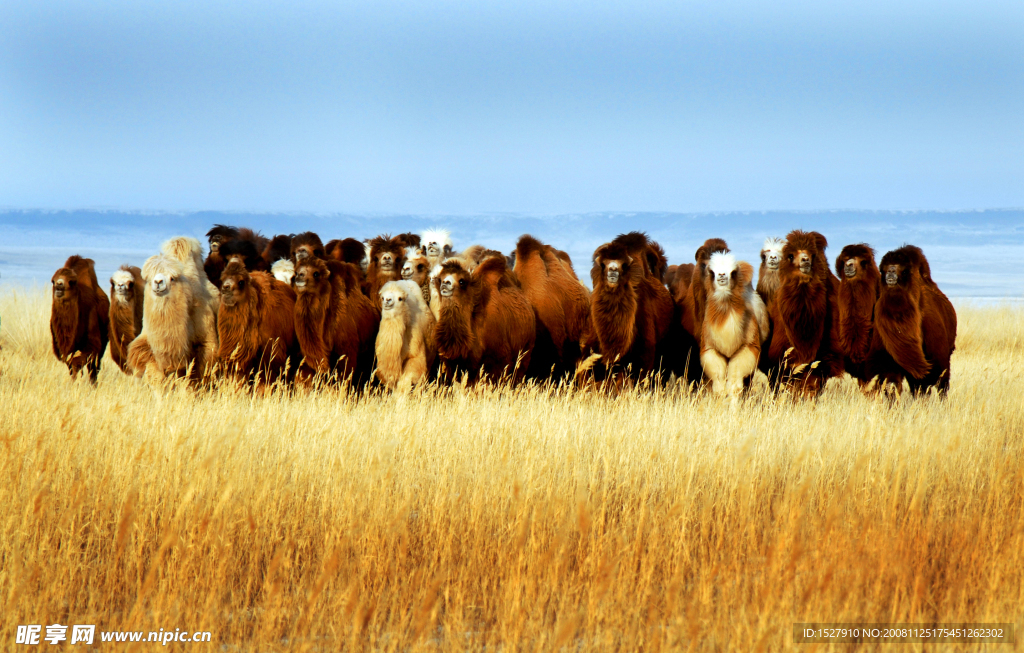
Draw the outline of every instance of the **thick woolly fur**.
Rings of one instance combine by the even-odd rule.
[[[235,261],[242,263],[248,271],[266,271],[270,267],[263,258],[255,243],[249,240],[235,239],[227,242],[222,245],[219,253],[226,266]],[[210,279],[212,283],[219,286],[219,276],[217,280]],[[220,274],[223,275],[223,269]]]
[[[882,277],[880,295],[875,306],[874,327],[866,374],[871,378],[876,378],[880,387],[900,391],[904,378],[915,395],[934,386],[942,395],[948,391],[950,380],[950,360],[955,347],[957,323],[956,313],[948,299],[931,279],[929,265],[923,253],[918,247],[907,245],[884,255],[879,267]]]
[[[433,282],[440,297],[440,316],[435,331],[439,358],[449,378],[465,373],[470,381],[477,381],[479,373],[492,380],[506,378],[520,382],[529,366],[531,354],[536,338],[536,322],[533,309],[518,285],[504,257],[487,257],[470,274],[459,261],[445,261]]]
[[[195,295],[195,287],[186,276],[184,263],[164,254],[149,257],[142,269],[145,286],[143,329],[128,348],[128,365],[135,375],[142,376],[152,382],[159,382],[167,376],[184,375],[192,364],[193,379],[199,377],[207,362],[212,361],[216,353],[216,346],[208,353],[203,345],[208,339],[203,331],[208,323],[196,314],[200,304]]]
[[[127,365],[128,347],[135,337],[141,333],[144,307],[145,285],[140,268],[123,264],[112,276],[110,280],[111,285],[109,319],[110,352],[112,358],[121,370],[127,373],[131,372]]]
[[[690,285],[692,313],[693,334],[698,341],[703,330],[703,322],[706,300],[706,291],[703,281],[706,274],[707,265],[712,254],[719,252],[728,253],[729,249],[725,240],[718,238],[710,238],[695,252],[695,264]]]
[[[707,264],[704,280],[706,303],[701,342],[701,362],[715,394],[737,397],[743,393],[757,367],[762,343],[768,335],[768,316],[763,302],[752,286],[753,267],[745,261],[737,261],[732,254],[718,252],[711,255]]]
[[[647,261],[650,274],[664,284],[668,268],[668,262],[667,257],[661,245],[654,241],[649,241],[649,245],[647,249]]]
[[[210,257],[219,253],[219,247],[224,243],[238,236],[240,230],[236,227],[217,224],[212,229],[207,232],[207,236],[210,249]]]
[[[400,245],[401,245],[406,252],[415,251],[420,248],[421,239],[419,235],[411,232],[406,232],[395,236],[393,240]]]
[[[666,350],[671,370],[679,377],[692,384],[701,382],[703,376],[700,342],[702,337],[706,298],[704,278],[711,255],[717,252],[728,252],[728,245],[724,240],[717,238],[710,238],[695,253],[695,264],[686,264],[678,266],[672,295],[673,305],[673,316]]]
[[[393,237],[382,235],[376,237],[370,241],[370,260],[366,275],[368,295],[379,302],[379,292],[385,283],[401,279],[401,271],[405,261],[406,249],[406,244],[405,234]]]
[[[370,260],[370,240],[367,239],[362,242],[363,250],[363,256],[359,263],[361,271],[365,277],[368,271]]]
[[[197,239],[189,237],[175,237],[161,244],[161,252],[183,263],[184,275],[193,288],[194,305],[191,310],[191,318],[196,324],[197,351],[196,356],[196,369],[199,374],[205,374],[207,364],[212,364],[215,359],[218,348],[216,319],[219,306],[219,289],[207,278],[202,263],[202,248]],[[263,238],[246,228],[240,228],[239,237]]]
[[[788,234],[779,271],[781,282],[769,309],[772,325],[772,336],[767,355],[762,357],[762,367],[774,388],[782,384],[804,396],[817,396],[822,391],[827,380],[843,373],[842,353],[839,349],[837,294],[839,282],[831,271],[824,253],[828,242],[821,233],[796,230]]]
[[[443,256],[441,262],[432,266],[428,275],[429,295],[429,307],[436,320],[440,319],[441,298],[438,290],[440,286],[436,280],[439,276],[442,268],[442,263],[451,262],[458,265],[470,275],[477,266],[479,261],[474,256],[484,252],[485,248],[480,245],[475,245],[460,253],[450,253]]]
[[[421,295],[425,304],[429,304],[430,298],[430,290],[429,277],[431,265],[426,255],[422,253],[422,247],[420,252],[411,255],[407,257],[401,270],[401,274],[402,280],[414,282],[421,290]]]
[[[220,247],[227,242],[235,238],[239,235],[239,229],[235,227],[217,224],[206,234],[208,239],[209,249],[209,253],[203,265],[206,275],[214,283],[219,282],[220,273],[226,264],[220,253]]]
[[[262,254],[269,245],[270,244],[270,240],[258,232],[249,228],[244,227],[239,229],[235,239],[253,243],[259,253]]]
[[[219,366],[224,373],[239,380],[269,383],[285,378],[286,372],[291,371],[290,358],[297,352],[294,324],[295,293],[292,288],[265,272],[258,271],[250,272],[240,262],[232,262],[223,270],[218,317],[219,350],[217,358]]]
[[[325,248],[319,236],[313,232],[304,232],[292,237],[291,242],[291,260],[296,263],[307,258],[312,257],[321,259],[326,258]]]
[[[209,304],[212,314],[216,314],[219,299],[217,286],[210,281],[204,270],[202,254],[202,247],[197,239],[189,237],[176,237],[164,242],[161,246],[161,252],[183,263],[184,272],[194,287],[197,297]],[[240,233],[252,232],[243,228]]]
[[[673,319],[673,303],[666,287],[651,268],[652,260],[659,262],[660,247],[652,247],[646,236],[638,232],[622,235],[595,250],[591,277],[594,289],[591,298],[591,327],[587,340],[587,349],[596,349],[601,356],[601,368],[608,374],[620,369],[635,377],[642,377],[657,370],[664,376],[669,370],[661,362],[662,350]]]
[[[433,366],[436,353],[435,332],[435,321],[422,295],[421,288],[413,280],[391,281],[382,287],[380,294],[382,309],[380,326],[376,339],[377,377],[389,388],[407,388],[427,380],[429,371]]]
[[[667,268],[665,279],[665,283],[669,290],[674,300],[680,297],[680,293],[689,291],[689,286],[692,280],[694,264],[680,264],[678,265],[672,265]]]
[[[271,268],[272,275],[278,280],[286,284],[291,285],[295,272],[295,265],[290,259],[280,259],[273,264]]]
[[[432,266],[428,276],[428,285],[429,289],[428,300],[428,306],[435,318],[435,321],[440,319],[440,314],[441,298],[439,292],[439,283],[438,279],[442,269],[442,263],[438,263]],[[468,268],[464,268],[468,273]]]
[[[52,278],[52,297],[50,327],[54,354],[62,362],[66,364],[72,377],[76,377],[83,367],[87,368],[90,381],[95,384],[108,340],[109,300],[97,280],[93,260],[76,256],[69,257],[62,268],[55,272]]]
[[[179,376],[191,369],[191,380],[197,381],[203,378],[216,359],[218,349],[216,320],[220,294],[206,276],[202,263],[202,248],[195,238],[175,237],[160,245],[163,253],[147,260],[141,271],[146,286],[142,331],[128,348],[128,365],[134,374],[158,383],[168,376]]]
[[[689,384],[701,382],[703,371],[700,361],[699,334],[696,334],[694,322],[694,299],[690,286],[694,279],[695,264],[682,264],[669,267],[665,278],[673,301],[673,315],[666,350],[670,368],[678,378]]]
[[[261,255],[266,266],[264,269],[271,270],[273,265],[280,260],[290,260],[292,235],[279,234],[272,238],[262,252]]]
[[[694,271],[696,267],[694,264],[681,264],[670,267],[666,277],[668,281],[667,285],[675,303],[682,303],[687,297],[691,298],[689,302],[691,308],[693,304],[692,297],[692,292],[690,286],[694,278]]]
[[[764,242],[760,254],[761,263],[758,275],[757,290],[765,306],[769,306],[780,284],[778,269],[782,259],[782,252],[786,242],[784,239],[769,237]]]
[[[528,235],[523,235],[516,247],[514,272],[524,294],[534,309],[537,322],[537,339],[528,374],[535,378],[560,377],[574,372],[581,357],[581,342],[589,328],[590,316],[590,296],[572,270],[571,263],[566,263],[555,249]]]
[[[329,258],[358,265],[362,263],[364,258],[367,256],[367,252],[362,242],[353,238],[347,238],[343,239],[329,241],[326,246],[326,253]]]
[[[198,247],[199,262],[198,266],[204,269],[205,274],[215,286],[219,285],[220,275],[225,266],[229,263],[231,256],[240,256],[245,259],[247,267],[251,269],[265,269],[269,267],[260,256],[271,242],[259,233],[245,227],[239,228],[217,225],[207,234],[210,245],[210,252],[205,261],[202,261],[202,248]],[[165,253],[169,252],[162,248]]]
[[[452,253],[450,257],[456,257],[462,259],[471,271],[477,266],[486,258],[493,255],[499,255],[501,254],[480,244],[476,244],[469,247],[459,253]]]
[[[293,283],[297,295],[294,318],[294,326],[304,360],[305,368],[315,374],[326,375],[336,372],[343,378],[351,374],[353,383],[359,386],[368,380],[373,367],[374,345],[380,320],[380,313],[376,303],[363,294],[361,287],[362,276],[358,267],[353,264],[309,256],[297,263]]]
[[[420,244],[424,254],[428,259],[431,268],[441,263],[453,253],[453,245],[449,231],[442,229],[429,229],[424,231],[420,235]]]
[[[866,371],[866,363],[872,339],[874,311],[880,290],[880,273],[875,262],[873,249],[864,243],[845,246],[836,260],[835,271],[840,281],[837,300],[839,337],[838,346],[844,357],[844,367],[847,372],[863,384],[869,380]]]

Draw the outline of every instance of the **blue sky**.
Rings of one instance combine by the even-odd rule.
[[[81,208],[466,214],[483,212],[692,211],[847,208],[872,209],[1024,207],[1024,2],[875,1],[563,2],[281,2],[5,1],[0,9],[0,206],[15,208]]]

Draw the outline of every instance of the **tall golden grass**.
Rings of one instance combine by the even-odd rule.
[[[902,398],[892,404],[862,397],[852,381],[833,382],[817,402],[771,397],[760,386],[740,406],[673,388],[624,392],[618,396],[537,387],[428,390],[419,394],[355,396],[336,390],[254,396],[225,387],[205,394],[177,388],[160,394],[120,373],[107,357],[97,387],[71,379],[50,352],[46,296],[9,290],[0,295],[2,342],[0,389],[0,602],[0,641],[12,649],[17,624],[96,624],[99,630],[209,630],[221,650],[540,651],[571,650],[827,650],[793,643],[793,622],[1024,622],[1024,310],[960,305],[960,331],[949,398]]]

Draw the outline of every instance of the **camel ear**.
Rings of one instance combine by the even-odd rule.
[[[737,267],[738,272],[737,287],[745,288],[751,284],[753,279],[753,266],[749,263],[745,261],[741,261]]]
[[[826,237],[822,234],[818,232],[813,232],[813,235],[818,248],[820,252],[824,252],[828,245]]]
[[[631,266],[633,263],[633,257],[628,255],[627,256],[627,261]]]

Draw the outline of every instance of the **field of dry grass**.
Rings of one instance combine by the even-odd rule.
[[[1024,625],[1024,310],[962,306],[950,397],[875,401],[861,397],[852,381],[833,382],[818,402],[794,402],[757,391],[739,406],[671,388],[616,396],[538,388],[432,389],[418,395],[354,397],[335,390],[254,397],[225,388],[210,394],[176,390],[160,395],[124,376],[106,358],[97,388],[71,380],[49,350],[47,297],[7,290],[0,294],[0,440],[0,606],[0,643],[12,649],[17,624],[96,624],[99,630],[209,629],[218,650],[543,651],[830,650],[793,642],[793,622],[1013,622]],[[1020,633],[1015,646],[928,646],[940,650],[1024,649]],[[212,650],[209,644],[172,644],[170,648]]]

